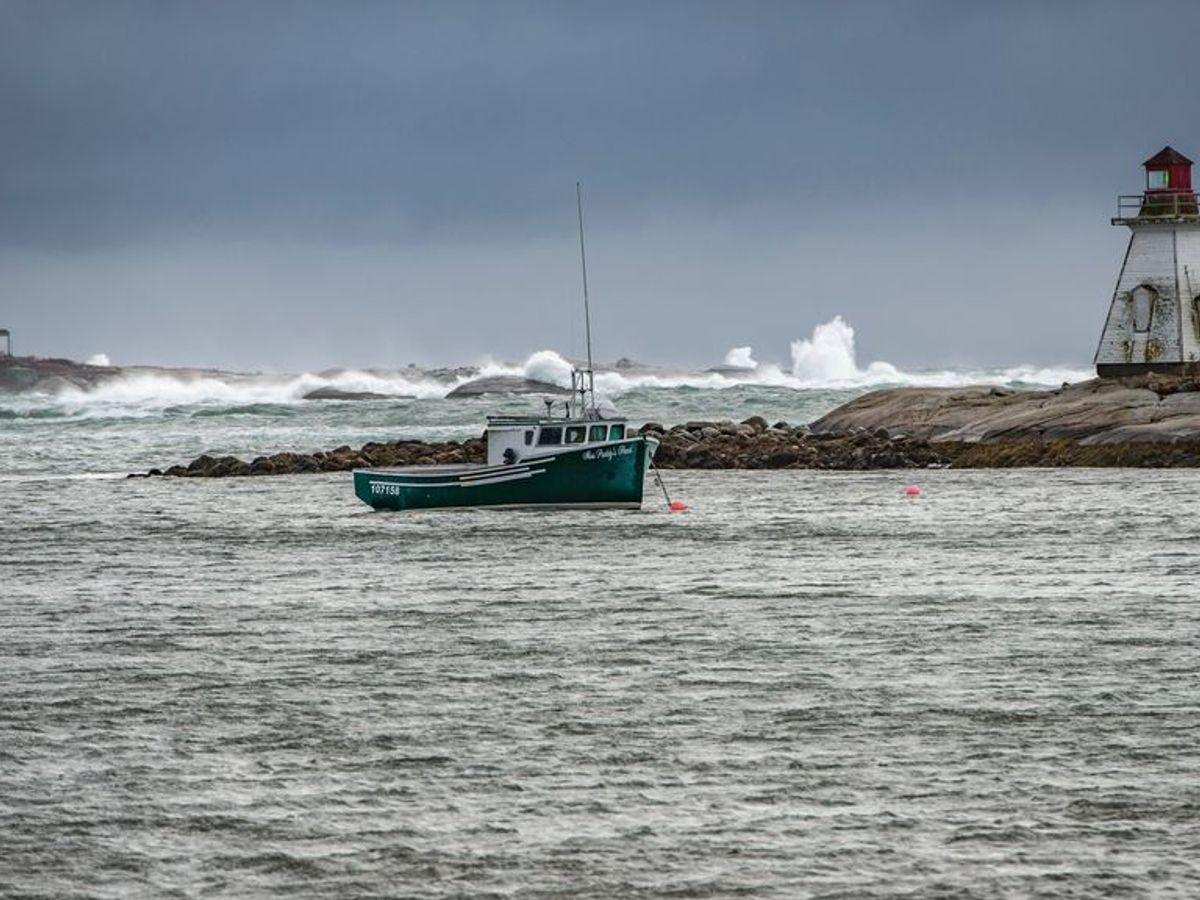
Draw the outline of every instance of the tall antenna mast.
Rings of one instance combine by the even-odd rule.
[[[583,293],[585,313],[585,327],[587,358],[587,367],[590,374],[593,368],[590,323],[590,314],[585,251],[582,206],[581,184],[577,180],[577,203],[581,259]]]

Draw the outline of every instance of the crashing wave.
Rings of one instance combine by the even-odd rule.
[[[477,367],[433,373],[414,368],[392,371],[351,369],[293,375],[251,375],[195,370],[121,368],[86,388],[62,383],[52,395],[10,395],[2,404],[7,409],[23,411],[48,407],[66,415],[160,415],[165,409],[302,404],[308,395],[318,390],[393,398],[440,399],[474,377],[512,376],[569,387],[573,363],[553,350],[539,350],[519,364],[486,361]],[[725,366],[702,371],[630,364],[596,371],[597,393],[611,400],[638,390],[683,388],[713,390],[757,385],[798,390],[864,390],[878,386],[960,386],[970,384],[1029,387],[1058,385],[1092,378],[1091,371],[1027,365],[1000,369],[950,369],[931,371],[904,371],[885,361],[875,361],[862,368],[857,363],[854,329],[840,316],[816,326],[810,336],[791,342],[791,367],[755,360],[752,346],[733,346],[725,356]]]
[[[644,367],[639,370],[597,371],[596,388],[613,397],[644,388],[675,388],[718,389],[755,384],[799,390],[830,389],[864,389],[888,386],[957,387],[976,383],[1000,386],[1057,387],[1066,382],[1077,382],[1094,377],[1090,370],[1027,365],[992,369],[954,369],[905,371],[886,361],[873,361],[863,369],[857,363],[854,328],[840,316],[816,326],[811,336],[791,342],[791,368],[755,360],[752,346],[733,347],[726,353],[724,366],[701,372]],[[572,363],[553,351],[544,350],[531,355],[523,365],[485,363],[480,374],[518,376],[569,387]]]
[[[756,369],[759,363],[752,357],[752,347],[748,346],[732,347],[726,354],[724,361],[725,366],[742,369]]]
[[[195,374],[156,370],[127,369],[85,387],[62,382],[51,395],[26,394],[13,396],[3,404],[15,408],[54,408],[65,414],[112,416],[160,415],[166,409],[273,405],[277,406],[306,403],[305,397],[317,390],[330,389],[347,394],[370,394],[393,398],[441,398],[450,389],[444,381],[416,375],[355,370],[295,375],[250,375],[214,372]]]

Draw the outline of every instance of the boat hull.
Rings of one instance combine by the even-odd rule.
[[[416,509],[482,507],[640,508],[642,500],[645,474],[657,445],[655,440],[639,436],[627,440],[540,455],[507,465],[435,466],[354,470],[355,496],[375,509]]]

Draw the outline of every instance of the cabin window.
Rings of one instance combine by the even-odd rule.
[[[566,436],[565,443],[570,444],[583,443],[585,439],[586,430],[585,426],[570,426],[566,428]]]
[[[594,425],[590,427],[589,436],[589,442],[602,442],[606,440],[607,431],[607,427],[603,425]]]
[[[537,442],[539,446],[544,445],[556,445],[561,443],[562,439],[562,427],[552,426],[550,427],[541,427]]]
[[[614,441],[621,440],[625,437],[625,425],[621,424],[615,424],[611,426],[609,434],[609,439]]]
[[[527,447],[532,444],[534,432],[531,430],[526,430],[524,433],[524,442]]]
[[[1164,170],[1159,171],[1149,171],[1147,174],[1148,189],[1161,189],[1169,187],[1169,173]]]

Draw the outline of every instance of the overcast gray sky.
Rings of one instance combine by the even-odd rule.
[[[901,365],[1090,363],[1127,237],[1108,223],[1118,194],[1141,189],[1140,162],[1167,143],[1192,156],[1200,152],[1194,65],[1200,10],[1196,2],[428,2],[0,2],[0,326],[12,328],[19,352],[80,357],[103,351],[115,361],[282,369],[469,362],[487,354],[514,360],[540,348],[580,352],[581,318],[573,183],[583,181],[598,358],[715,364],[731,345],[753,344],[758,359],[787,360],[789,342],[840,312],[857,329],[860,363],[882,358]]]

